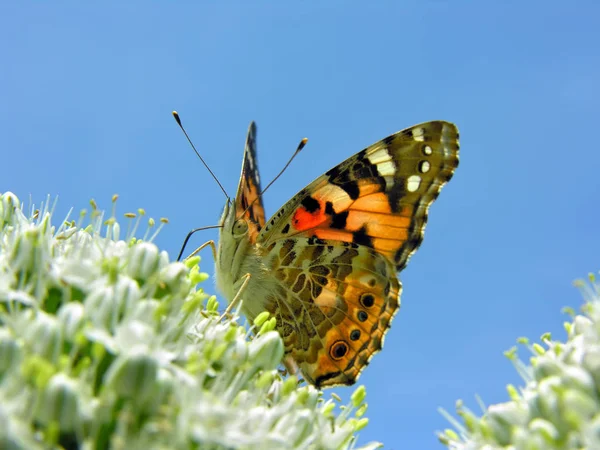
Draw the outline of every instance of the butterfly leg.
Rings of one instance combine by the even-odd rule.
[[[285,368],[284,370],[279,372],[284,376],[289,375],[295,375],[299,372],[299,368],[292,356],[288,354],[284,358],[282,362]]]
[[[213,257],[216,261],[216,248],[215,243],[213,240],[209,240],[200,246],[195,250],[188,256],[184,259],[187,260],[192,257],[199,253],[202,249],[208,246],[210,246],[212,250]]]
[[[284,369],[279,369],[279,374],[283,377],[288,376],[296,376],[301,372],[298,365],[294,360],[292,356],[288,354],[284,356],[282,363],[284,365]],[[304,379],[300,377],[297,377],[298,384],[303,383]]]
[[[245,278],[244,279],[241,285],[233,299],[229,304],[226,309],[224,313],[218,318],[220,322],[224,317],[229,316],[234,307],[238,304],[241,298],[243,292],[246,288],[252,275],[248,273],[241,278]]]

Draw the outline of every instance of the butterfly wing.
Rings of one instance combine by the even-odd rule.
[[[256,145],[256,134],[257,130],[255,122],[251,122],[248,130],[243,159],[241,175],[235,199],[235,209],[238,219],[243,218],[248,221],[249,229],[249,236],[252,242],[255,242],[258,234],[265,225],[265,212],[262,200],[260,196],[261,188],[256,156],[257,152]]]
[[[276,319],[276,326],[284,342],[286,353],[291,356],[309,382],[318,387],[353,384],[373,355],[382,348],[384,336],[394,315],[398,309],[401,286],[395,274],[395,267],[389,260],[371,248],[350,243],[309,238],[278,240],[270,254],[269,266],[273,268],[271,272],[279,282],[278,290],[267,296],[267,309]]]
[[[373,248],[394,263],[397,271],[401,271],[422,241],[429,208],[439,194],[441,189],[451,178],[458,164],[458,131],[455,125],[440,120],[417,125],[394,134],[361,151],[319,177],[287,202],[260,233],[259,241],[267,246],[278,240],[293,237],[313,237],[353,243]]]
[[[453,124],[437,121],[417,125],[390,136],[356,154],[314,181],[290,200],[267,224],[258,237],[258,241],[267,252],[270,266],[281,287],[279,292],[267,299],[289,353],[309,381],[318,386],[353,384],[374,354],[382,348],[384,336],[400,304],[401,285],[395,272],[402,270],[422,240],[429,207],[458,166],[458,130]]]

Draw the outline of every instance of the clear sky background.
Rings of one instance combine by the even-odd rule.
[[[192,138],[231,196],[237,185],[248,122],[257,120],[259,159],[263,180],[269,180],[278,172],[304,135],[310,139],[305,150],[264,199],[270,214],[310,181],[345,158],[393,132],[424,121],[439,119],[455,122],[461,131],[461,162],[455,176],[432,207],[424,243],[401,276],[404,286],[402,305],[382,350],[359,380],[367,386],[370,424],[360,435],[360,441],[381,440],[389,449],[440,449],[433,432],[449,426],[436,408],[452,409],[460,397],[477,411],[476,393],[488,404],[507,400],[505,384],[521,382],[503,354],[520,335],[536,339],[546,330],[564,339],[562,306],[580,307],[581,298],[572,281],[600,268],[599,212],[600,170],[599,83],[600,4],[596,1],[467,2],[463,1],[327,1],[279,2],[251,1],[143,2],[1,2],[0,11],[0,192],[9,190],[38,204],[48,194],[59,196],[57,223],[70,207],[87,208],[90,197],[109,209],[111,195],[118,192],[120,213],[144,207],[152,217],[168,216],[170,223],[155,242],[175,257],[188,229],[217,223],[225,198],[191,150],[170,114],[177,109]],[[217,235],[209,231],[194,238],[195,245]],[[207,250],[202,268],[212,273],[212,261]]]

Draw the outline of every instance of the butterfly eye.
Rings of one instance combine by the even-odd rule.
[[[234,225],[233,230],[233,234],[237,236],[245,234],[248,230],[248,223],[244,220],[237,220]]]

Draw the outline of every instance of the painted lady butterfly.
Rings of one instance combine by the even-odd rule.
[[[260,312],[267,310],[276,318],[276,328],[284,340],[287,369],[293,372],[300,370],[307,381],[318,387],[354,384],[374,354],[382,348],[384,337],[400,304],[401,284],[397,276],[422,241],[429,207],[439,194],[443,185],[451,179],[459,163],[458,131],[455,125],[441,121],[433,121],[411,127],[390,136],[359,152],[315,180],[288,201],[270,220],[266,222],[256,158],[256,126],[252,122],[248,132],[239,184],[235,199],[227,201],[220,222],[220,238],[216,254],[217,286],[231,303],[238,293],[243,299],[241,310],[251,322]]]

